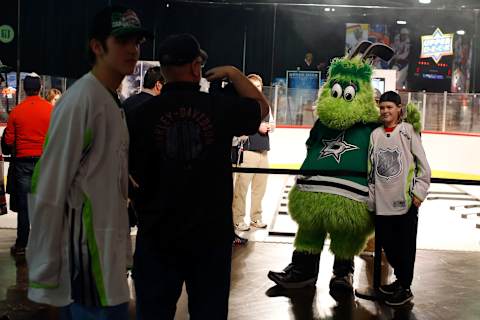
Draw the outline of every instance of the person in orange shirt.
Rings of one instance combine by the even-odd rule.
[[[27,197],[30,188],[34,166],[41,155],[50,120],[50,116],[53,108],[51,104],[39,96],[41,85],[41,81],[39,76],[33,73],[26,76],[23,82],[23,87],[27,97],[19,104],[14,108],[10,114],[5,132],[5,144],[9,146],[12,151],[13,175],[15,193],[11,195],[15,197],[18,212],[17,219],[17,238],[14,246],[11,247],[11,255],[21,255],[25,254],[25,248],[27,244],[30,228],[28,212]]]

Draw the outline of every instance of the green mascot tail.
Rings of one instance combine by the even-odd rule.
[[[410,123],[413,127],[415,131],[415,132],[419,133],[421,130],[421,116],[419,111],[417,107],[412,103],[408,103],[406,106],[406,115],[405,122]]]

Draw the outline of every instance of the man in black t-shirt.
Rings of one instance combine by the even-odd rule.
[[[137,94],[133,95],[128,98],[122,103],[122,107],[127,114],[133,110],[153,97],[159,95],[164,83],[164,79],[159,66],[154,66],[147,70],[144,76],[143,85],[143,89]]]
[[[231,246],[233,238],[232,203],[232,176],[230,158],[232,136],[250,135],[257,131],[261,120],[268,114],[269,108],[265,98],[238,69],[230,66],[218,67],[206,72],[206,78],[210,81],[228,78],[240,97],[222,96],[200,92],[199,82],[207,55],[192,35],[183,34],[168,37],[159,47],[159,55],[162,71],[167,81],[160,96],[153,98],[128,115],[127,120],[130,133],[130,173],[139,187],[132,197],[139,217],[133,273],[137,297],[137,311],[139,319],[173,319],[177,302],[185,281],[189,299],[189,314],[192,319],[227,319],[231,260]]]

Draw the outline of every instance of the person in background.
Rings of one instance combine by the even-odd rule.
[[[262,220],[262,202],[266,189],[268,175],[264,174],[244,173],[237,173],[234,190],[233,205],[232,204],[233,218],[236,230],[241,231],[248,231],[251,226],[258,228],[265,228],[268,226]],[[270,145],[268,133],[273,129],[270,123],[270,113],[262,121],[256,133],[249,136],[243,145],[243,161],[240,165],[241,167],[256,168],[269,168],[268,157],[268,152],[270,149]],[[251,184],[251,198],[250,223],[248,226],[244,221],[246,213],[246,197],[248,189]],[[251,74],[246,77],[261,93],[263,85],[262,78],[256,74]]]
[[[392,283],[380,286],[379,291],[384,295],[385,303],[391,306],[401,306],[413,299],[413,295],[410,287],[413,279],[416,250],[416,242],[418,222],[418,210],[427,195],[430,183],[431,171],[421,141],[419,133],[415,132],[412,125],[402,121],[402,109],[401,98],[396,92],[388,91],[381,95],[379,104],[381,119],[383,126],[379,127],[372,132],[370,139],[368,166],[369,170],[368,182],[369,190],[368,208],[376,213],[376,236],[382,244],[387,259],[394,271],[397,280]]]
[[[47,92],[46,96],[46,100],[52,104],[52,106],[56,106],[55,105],[60,98],[62,93],[59,89],[53,88],[52,88]]]
[[[62,318],[72,320],[94,319],[109,320],[127,320],[130,295],[126,274],[129,249],[127,204],[128,192],[128,153],[129,139],[124,114],[115,91],[126,75],[132,74],[140,54],[140,44],[152,34],[142,27],[139,18],[133,10],[120,6],[108,6],[93,17],[89,32],[89,58],[92,70],[78,80],[64,93],[53,113],[44,152],[35,169],[35,178],[32,184],[30,197],[32,229],[27,251],[27,261],[29,268],[29,281],[28,298],[33,301],[62,307]]]
[[[4,169],[4,161],[1,148],[0,149],[0,199],[0,215],[3,215],[8,213],[7,203],[5,193]]]
[[[28,240],[30,231],[29,210],[27,202],[27,196],[29,192],[35,165],[41,155],[50,120],[50,116],[53,108],[52,105],[40,97],[41,83],[40,77],[36,73],[31,73],[26,76],[23,81],[23,88],[27,97],[21,103],[14,108],[10,114],[5,131],[4,141],[13,154],[13,175],[14,193],[17,213],[17,236],[15,245],[11,247],[11,255],[24,255]]]
[[[307,71],[318,71],[317,65],[315,65],[313,58],[313,53],[311,52],[307,52],[301,65],[300,70]]]
[[[401,28],[399,34],[395,35],[392,47],[394,49],[395,53],[394,57],[391,59],[390,63],[392,70],[397,70],[396,77],[396,88],[399,90],[405,90],[407,85],[407,80],[409,64],[410,50],[411,45],[409,33],[410,35],[410,31],[406,28]]]
[[[122,104],[122,106],[125,111],[127,115],[134,109],[150,99],[151,98],[160,94],[162,88],[165,82],[159,66],[155,66],[148,69],[144,76],[143,84],[143,88],[140,93],[134,95],[126,99]]]

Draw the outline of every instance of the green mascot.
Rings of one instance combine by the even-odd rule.
[[[278,285],[285,288],[300,288],[315,284],[318,276],[320,256],[327,234],[330,238],[330,249],[335,255],[333,274],[330,284],[330,292],[353,292],[353,259],[363,248],[374,228],[373,215],[367,208],[368,193],[367,176],[368,151],[370,134],[379,124],[379,113],[374,98],[374,94],[371,82],[372,70],[371,61],[376,57],[389,61],[394,51],[388,46],[363,41],[347,57],[334,59],[329,69],[328,77],[318,102],[317,112],[318,118],[307,141],[307,155],[300,169],[309,170],[321,170],[322,175],[298,176],[295,185],[289,195],[289,214],[299,225],[294,244],[295,248],[291,263],[281,272],[269,272],[268,277]]]

